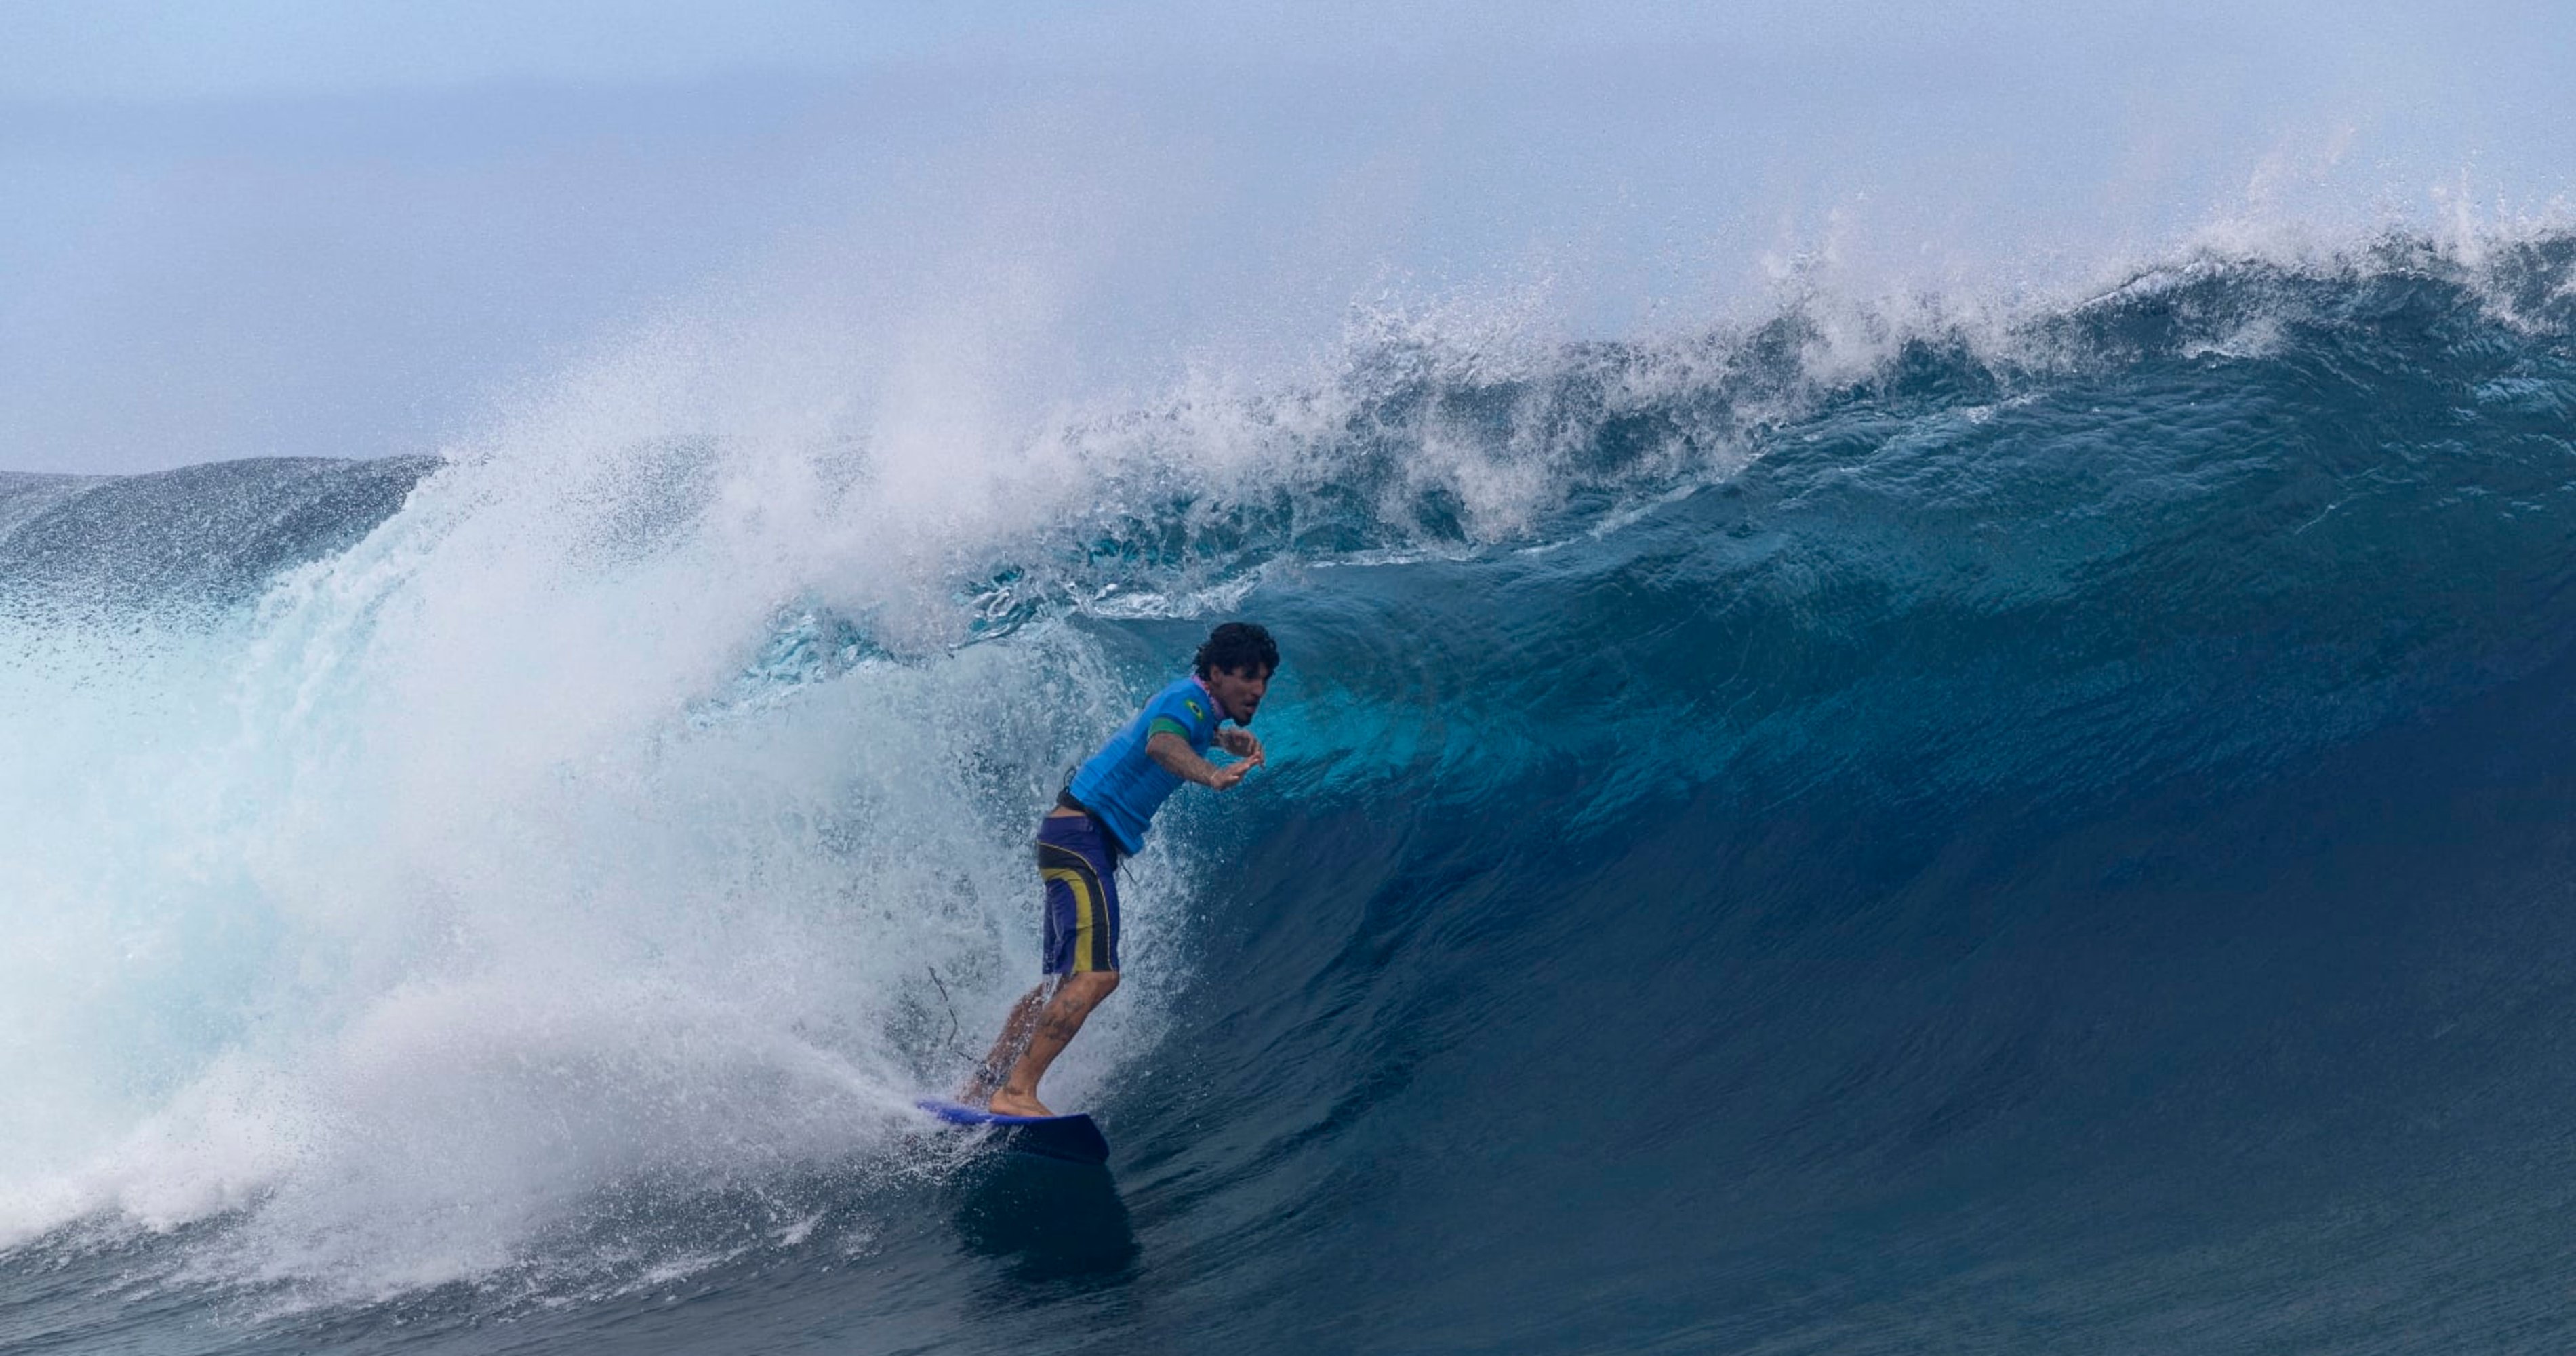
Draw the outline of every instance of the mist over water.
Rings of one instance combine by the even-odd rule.
[[[889,14],[861,46],[787,14],[698,43],[698,73],[601,79],[668,19],[626,15],[628,44],[530,16],[499,44],[464,11],[423,33],[333,23],[181,72],[182,42],[116,62],[102,34],[0,80],[0,165],[21,207],[0,230],[0,264],[20,280],[0,318],[0,467],[38,472],[146,471],[241,457],[425,455],[473,438],[522,392],[661,326],[754,363],[721,384],[740,403],[759,381],[799,411],[917,388],[955,444],[1007,443],[1044,410],[1145,404],[1184,379],[1309,385],[1332,366],[1355,306],[1547,340],[1694,332],[1717,318],[1750,324],[1802,293],[1969,308],[2089,293],[2205,239],[2228,251],[2329,253],[2394,226],[2463,240],[2552,217],[2567,188],[2556,133],[2571,109],[2550,56],[2572,36],[2555,8],[2491,6],[2472,24],[2398,7],[2218,7],[2070,14],[2034,7],[1933,8],[1894,24],[1874,6],[1598,7],[1580,20],[1531,7],[1279,16],[1235,6],[1110,16],[1026,15],[959,32]]]
[[[1701,20],[1620,11],[1588,35],[1519,15],[1482,41],[1345,18],[1270,45],[1178,20],[1155,41],[950,34],[898,62],[648,89],[268,83],[156,107],[126,88],[25,86],[0,161],[46,191],[0,252],[62,261],[1,312],[0,859],[0,1342],[149,1349],[1012,1349],[1054,1334],[1141,1350],[2546,1349],[2565,1334],[2534,1285],[2567,1256],[2548,1058],[2566,1027],[2564,777],[2572,241],[2538,58],[2556,17],[2478,29],[2398,14],[1954,15],[1906,37],[1864,8]],[[1179,797],[1127,874],[1126,981],[1047,1085],[1109,1132],[1110,1179],[1052,1177],[923,1133],[909,1101],[954,1083],[1037,968],[1029,830],[1059,782],[1221,619],[1266,621],[1288,657],[1261,724],[1272,765],[1235,795]],[[178,207],[200,224],[175,242],[107,228]],[[63,189],[77,164],[141,196]]]

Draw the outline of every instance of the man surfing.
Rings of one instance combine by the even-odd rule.
[[[1168,685],[1076,772],[1038,828],[1036,853],[1044,900],[1044,980],[1016,1003],[983,1066],[961,1091],[958,1100],[1006,1116],[1053,1116],[1037,1097],[1038,1082],[1095,1008],[1119,985],[1117,863],[1140,848],[1150,819],[1170,793],[1185,781],[1223,792],[1265,761],[1261,742],[1247,730],[1280,660],[1274,641],[1259,625],[1232,621],[1216,627],[1196,653],[1193,671]],[[1240,759],[1220,767],[1204,756],[1213,744]]]

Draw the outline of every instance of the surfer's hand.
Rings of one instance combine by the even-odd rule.
[[[1229,729],[1221,729],[1216,732],[1216,742],[1229,752],[1247,759],[1254,765],[1260,765],[1266,758],[1259,738],[1247,730],[1238,727]]]
[[[1246,773],[1257,764],[1255,760],[1247,759],[1214,769],[1207,784],[1211,789],[1220,790],[1230,789],[1240,782]]]

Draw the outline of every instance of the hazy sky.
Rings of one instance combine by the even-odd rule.
[[[2332,234],[2372,220],[2543,214],[2565,189],[2576,107],[2562,68],[2576,28],[2567,7],[1895,5],[1288,5],[469,3],[426,5],[0,3],[0,469],[136,470],[250,455],[368,455],[435,450],[494,402],[641,327],[734,324],[754,348],[784,332],[857,334],[848,380],[888,352],[978,350],[982,366],[1066,400],[1152,385],[1185,366],[1259,373],[1336,339],[1358,303],[1590,334],[1714,323],[1804,257],[1856,285],[2006,290],[2114,270],[2225,220]]]

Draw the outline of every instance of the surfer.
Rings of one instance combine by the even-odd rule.
[[[1216,627],[1195,654],[1194,669],[1163,689],[1073,775],[1038,828],[1036,852],[1044,896],[1044,980],[1016,1003],[983,1066],[960,1093],[960,1101],[1003,1115],[1049,1116],[1036,1091],[1045,1071],[1119,982],[1116,864],[1140,848],[1149,820],[1169,794],[1185,781],[1221,791],[1231,789],[1266,757],[1260,741],[1247,730],[1279,661],[1276,645],[1264,627],[1231,621]],[[1240,759],[1219,767],[1205,756],[1212,744]]]

